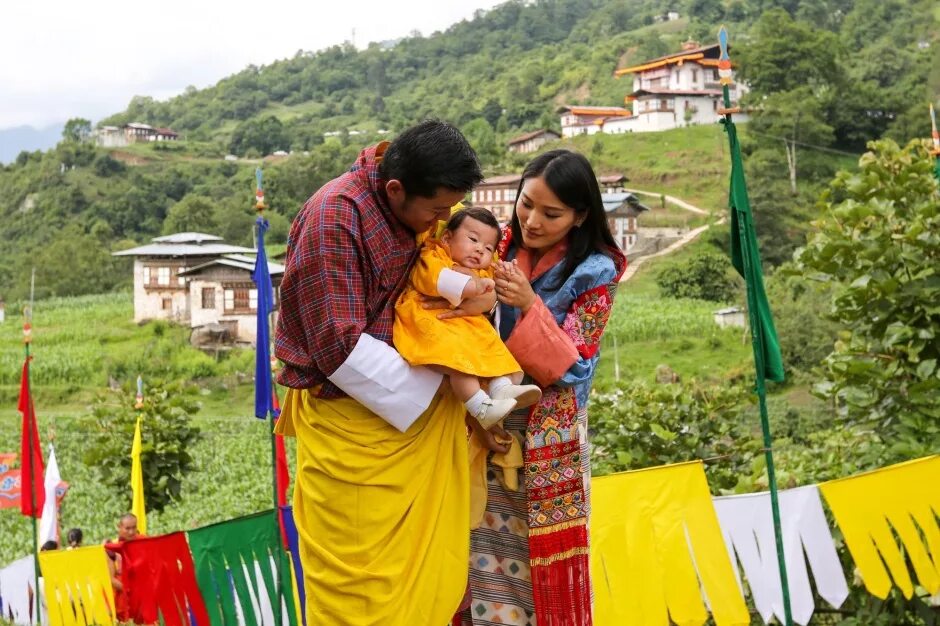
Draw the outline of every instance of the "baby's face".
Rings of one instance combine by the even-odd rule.
[[[443,241],[448,245],[451,257],[458,265],[471,269],[487,269],[492,263],[499,235],[497,229],[471,217],[466,217],[455,231],[445,231]]]

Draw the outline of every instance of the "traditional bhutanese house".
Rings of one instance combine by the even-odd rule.
[[[227,254],[187,269],[179,274],[188,281],[189,299],[191,304],[190,327],[195,328],[211,324],[220,324],[235,341],[255,343],[257,331],[257,309],[258,293],[251,276],[255,262],[255,257],[235,254]],[[274,310],[279,307],[279,289],[285,267],[269,261],[268,266],[274,288]],[[276,316],[271,322],[273,328],[276,322]]]
[[[634,194],[624,192],[602,193],[602,200],[610,228],[616,242],[624,252],[628,251],[636,244],[638,236],[637,217],[642,213],[650,209],[642,204]]]
[[[598,183],[602,193],[608,193],[625,192],[625,183],[629,180],[624,174],[598,175]]]
[[[559,139],[560,135],[555,131],[546,129],[542,129],[518,136],[509,141],[507,145],[509,151],[519,153],[531,153],[536,151],[546,143]]]
[[[174,141],[178,140],[178,133],[168,128],[154,128],[154,134],[150,138],[151,141]]]
[[[471,205],[475,207],[482,207],[490,210],[501,224],[508,223],[514,206],[521,177],[521,174],[510,174],[491,177],[487,178],[475,187],[471,194]]]
[[[616,76],[633,76],[633,89],[626,101],[633,104],[633,119],[617,124],[618,132],[653,132],[696,124],[713,124],[719,119],[718,109],[722,107],[722,93],[718,71],[720,48],[718,44],[701,47],[698,43],[690,41],[684,44],[681,52],[650,60],[639,65],[617,70]],[[736,103],[747,90],[745,85],[735,83],[730,86],[730,97]],[[747,115],[740,113],[735,115],[735,121],[747,121]]]
[[[191,306],[188,280],[184,272],[189,268],[197,266],[227,254],[254,253],[254,249],[225,244],[221,237],[200,233],[187,232],[154,238],[149,244],[113,253],[113,257],[134,256],[134,320],[139,323],[147,320],[160,319],[189,323]]]
[[[127,141],[132,143],[146,141],[151,141],[155,133],[155,129],[151,126],[143,123],[131,122],[123,126],[124,133]]]
[[[562,107],[558,111],[561,115],[562,136],[569,137],[586,134],[590,135],[600,132],[609,132],[605,127],[609,120],[613,121],[619,118],[629,118],[633,113],[624,107],[608,107],[575,105]]]

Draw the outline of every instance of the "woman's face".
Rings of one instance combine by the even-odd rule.
[[[524,246],[535,252],[544,253],[567,236],[571,230],[583,220],[574,209],[561,202],[542,177],[533,177],[525,180],[515,206],[515,211],[520,223]]]

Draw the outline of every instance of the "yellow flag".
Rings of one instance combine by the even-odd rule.
[[[45,551],[39,553],[39,561],[44,581],[44,592],[48,609],[49,626],[84,626],[90,624],[109,626],[114,623],[114,603],[112,586],[107,563],[107,557],[102,545],[67,550]]]
[[[591,545],[591,573],[595,596],[595,625],[600,626],[666,626],[670,621],[681,626],[698,626],[706,621],[708,614],[702,598],[702,590],[707,596],[717,626],[748,626],[750,618],[734,574],[708,488],[702,463],[697,461],[599,477],[592,479]]]
[[[131,512],[136,516],[138,531],[142,534],[146,534],[147,530],[146,514],[144,496],[144,489],[141,464],[141,421],[139,416],[136,423],[131,455],[132,462],[131,473],[132,505]]]
[[[940,456],[931,456],[891,466],[855,476],[822,483],[819,487],[843,533],[846,543],[868,591],[879,598],[886,598],[894,582],[909,600],[914,587],[905,561],[910,560],[919,582],[931,595],[940,592],[940,530],[936,516],[940,514]],[[902,545],[895,540],[895,533]]]

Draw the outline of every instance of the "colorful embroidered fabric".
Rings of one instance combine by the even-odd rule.
[[[85,626],[89,624],[108,626],[115,621],[113,591],[104,546],[91,546],[69,550],[44,551],[39,553],[39,562],[43,577],[47,611],[50,626]]]
[[[611,310],[613,293],[627,262],[619,250],[589,255],[568,277],[562,275],[564,254],[552,249],[535,265],[526,250],[512,246],[510,230],[506,229],[501,255],[508,260],[517,259],[517,265],[528,277],[537,296],[554,318],[558,339],[572,343],[579,357],[555,383],[543,386],[543,399],[529,412],[524,431],[525,457],[526,534],[534,616],[528,614],[526,593],[518,586],[516,573],[506,574],[503,559],[520,557],[512,536],[513,515],[519,508],[503,505],[504,495],[490,483],[489,505],[481,528],[472,541],[472,590],[474,597],[471,613],[475,624],[507,623],[553,625],[588,626],[592,624],[587,522],[590,510],[588,490],[589,466],[587,459],[587,417],[584,410],[597,362],[599,343]],[[526,322],[517,309],[503,305],[500,309],[502,337],[525,331]],[[493,524],[501,534],[485,538],[480,534]],[[501,615],[503,603],[516,617]],[[554,263],[547,268],[545,258],[554,258]],[[542,338],[526,339],[526,343],[546,340]],[[525,371],[528,364],[516,355]]]
[[[164,626],[189,626],[191,614],[198,625],[210,624],[205,604],[196,581],[192,557],[183,532],[176,533],[155,537],[145,537],[121,543],[107,544],[106,549],[120,555],[122,559],[121,576],[130,619],[139,624],[153,624],[162,619]]]

